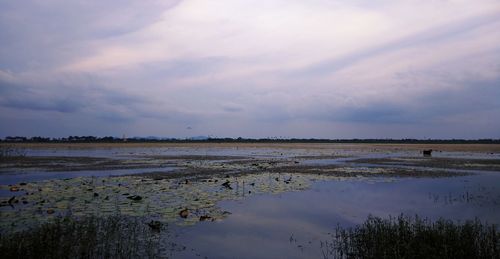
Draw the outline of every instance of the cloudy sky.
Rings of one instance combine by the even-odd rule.
[[[262,1],[240,0],[125,0],[115,1],[59,0],[2,0],[0,4],[0,137],[11,135],[42,136],[92,135],[184,137],[202,135],[243,137],[390,138],[500,138],[500,1],[496,0],[342,0],[270,0]]]

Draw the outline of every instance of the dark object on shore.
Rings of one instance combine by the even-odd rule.
[[[207,215],[202,215],[201,217],[200,215],[199,221],[206,221],[211,219],[213,218]]]
[[[126,198],[134,201],[138,201],[142,200],[142,197],[138,195],[133,195],[129,196]]]
[[[146,224],[152,229],[157,231],[161,230],[162,224],[160,221],[156,221],[152,220]]]
[[[232,190],[233,189],[230,184],[229,180],[228,180],[222,184],[222,186],[228,189]]]
[[[179,216],[183,218],[187,218],[189,214],[189,210],[188,209],[184,209],[179,212]]]
[[[15,196],[13,196],[8,200],[8,204],[13,208],[14,208],[13,204],[15,199]]]
[[[427,157],[431,156],[433,150],[431,149],[427,150],[423,150],[423,154],[426,158]]]

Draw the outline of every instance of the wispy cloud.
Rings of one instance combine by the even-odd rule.
[[[28,134],[37,136],[41,132],[64,135],[88,132],[93,134],[162,135],[168,136],[205,135],[262,137],[271,135],[306,137],[500,137],[500,123],[487,118],[500,115],[500,89],[500,4],[496,0],[464,1],[321,1],[275,0],[259,3],[247,0],[223,0],[215,2],[197,0],[143,1],[136,0],[101,2],[51,0],[47,1],[26,0],[0,2],[0,123],[9,127],[0,127],[0,135]],[[42,117],[46,126],[26,128],[30,120],[38,123]]]

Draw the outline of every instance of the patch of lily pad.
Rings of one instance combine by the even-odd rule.
[[[227,217],[231,213],[220,209],[217,205],[218,201],[239,199],[253,195],[268,193],[278,193],[308,189],[314,181],[337,179],[352,179],[323,174],[302,174],[262,173],[233,176],[215,176],[202,179],[192,180],[184,178],[155,180],[150,178],[133,176],[113,177],[108,178],[84,177],[68,179],[57,179],[12,186],[0,185],[0,191],[9,192],[13,195],[0,198],[0,215],[2,219],[0,225],[2,231],[15,230],[21,230],[30,226],[35,226],[62,217],[73,217],[77,218],[92,217],[104,217],[120,215],[146,218],[181,225],[192,225],[200,221],[216,221]]]
[[[170,172],[153,172],[140,175],[113,177],[83,177],[67,179],[58,179],[29,183],[21,183],[12,186],[0,185],[0,210],[1,221],[0,226],[2,231],[17,230],[36,225],[62,217],[82,218],[87,217],[104,217],[120,215],[135,217],[143,217],[161,222],[170,222],[181,225],[191,225],[201,221],[215,221],[227,217],[230,213],[219,208],[216,204],[223,200],[240,199],[251,195],[305,190],[310,187],[312,182],[323,180],[334,180],[392,181],[398,177],[444,177],[464,175],[460,173],[438,170],[418,170],[414,169],[353,166],[345,165],[304,165],[295,159],[258,159],[210,160],[215,157],[208,159],[181,159],[175,165],[180,169]],[[141,160],[135,161],[131,165],[142,164],[155,165],[167,162],[166,157],[157,157],[146,162]],[[122,166],[131,162],[125,159],[119,164]],[[96,159],[96,163],[108,164]],[[44,157],[42,161],[47,162]]]

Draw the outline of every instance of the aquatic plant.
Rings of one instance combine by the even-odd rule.
[[[199,222],[201,216],[210,216],[211,220],[224,219],[229,214],[215,205],[218,201],[236,199],[262,193],[280,193],[288,191],[301,190],[308,188],[313,179],[320,180],[322,176],[311,178],[303,176],[295,176],[290,180],[291,175],[267,174],[265,175],[247,175],[239,177],[223,178],[217,177],[196,181],[191,181],[187,179],[164,180],[158,180],[136,177],[87,178],[57,179],[32,183],[22,183],[11,186],[0,185],[0,190],[11,193],[16,196],[0,197],[0,233],[9,230],[18,230],[31,226],[35,226],[61,216],[71,215],[77,217],[124,215],[134,217],[148,217],[171,223],[175,222],[181,225],[191,225]],[[178,213],[185,209],[189,209],[189,214],[181,218]]]
[[[144,222],[145,219],[120,216],[113,216],[105,218],[89,217],[78,219],[64,217],[21,232],[0,234],[0,249],[2,253],[2,258],[156,258],[174,248],[168,241],[168,232],[167,225],[154,222]]]
[[[460,223],[449,220],[441,219],[433,221],[416,216],[412,217],[401,215],[397,218],[383,219],[371,216],[362,224],[351,228],[343,228],[338,226],[330,241],[320,243],[324,258],[500,258],[500,234],[497,230],[497,226],[483,223],[476,219]]]

